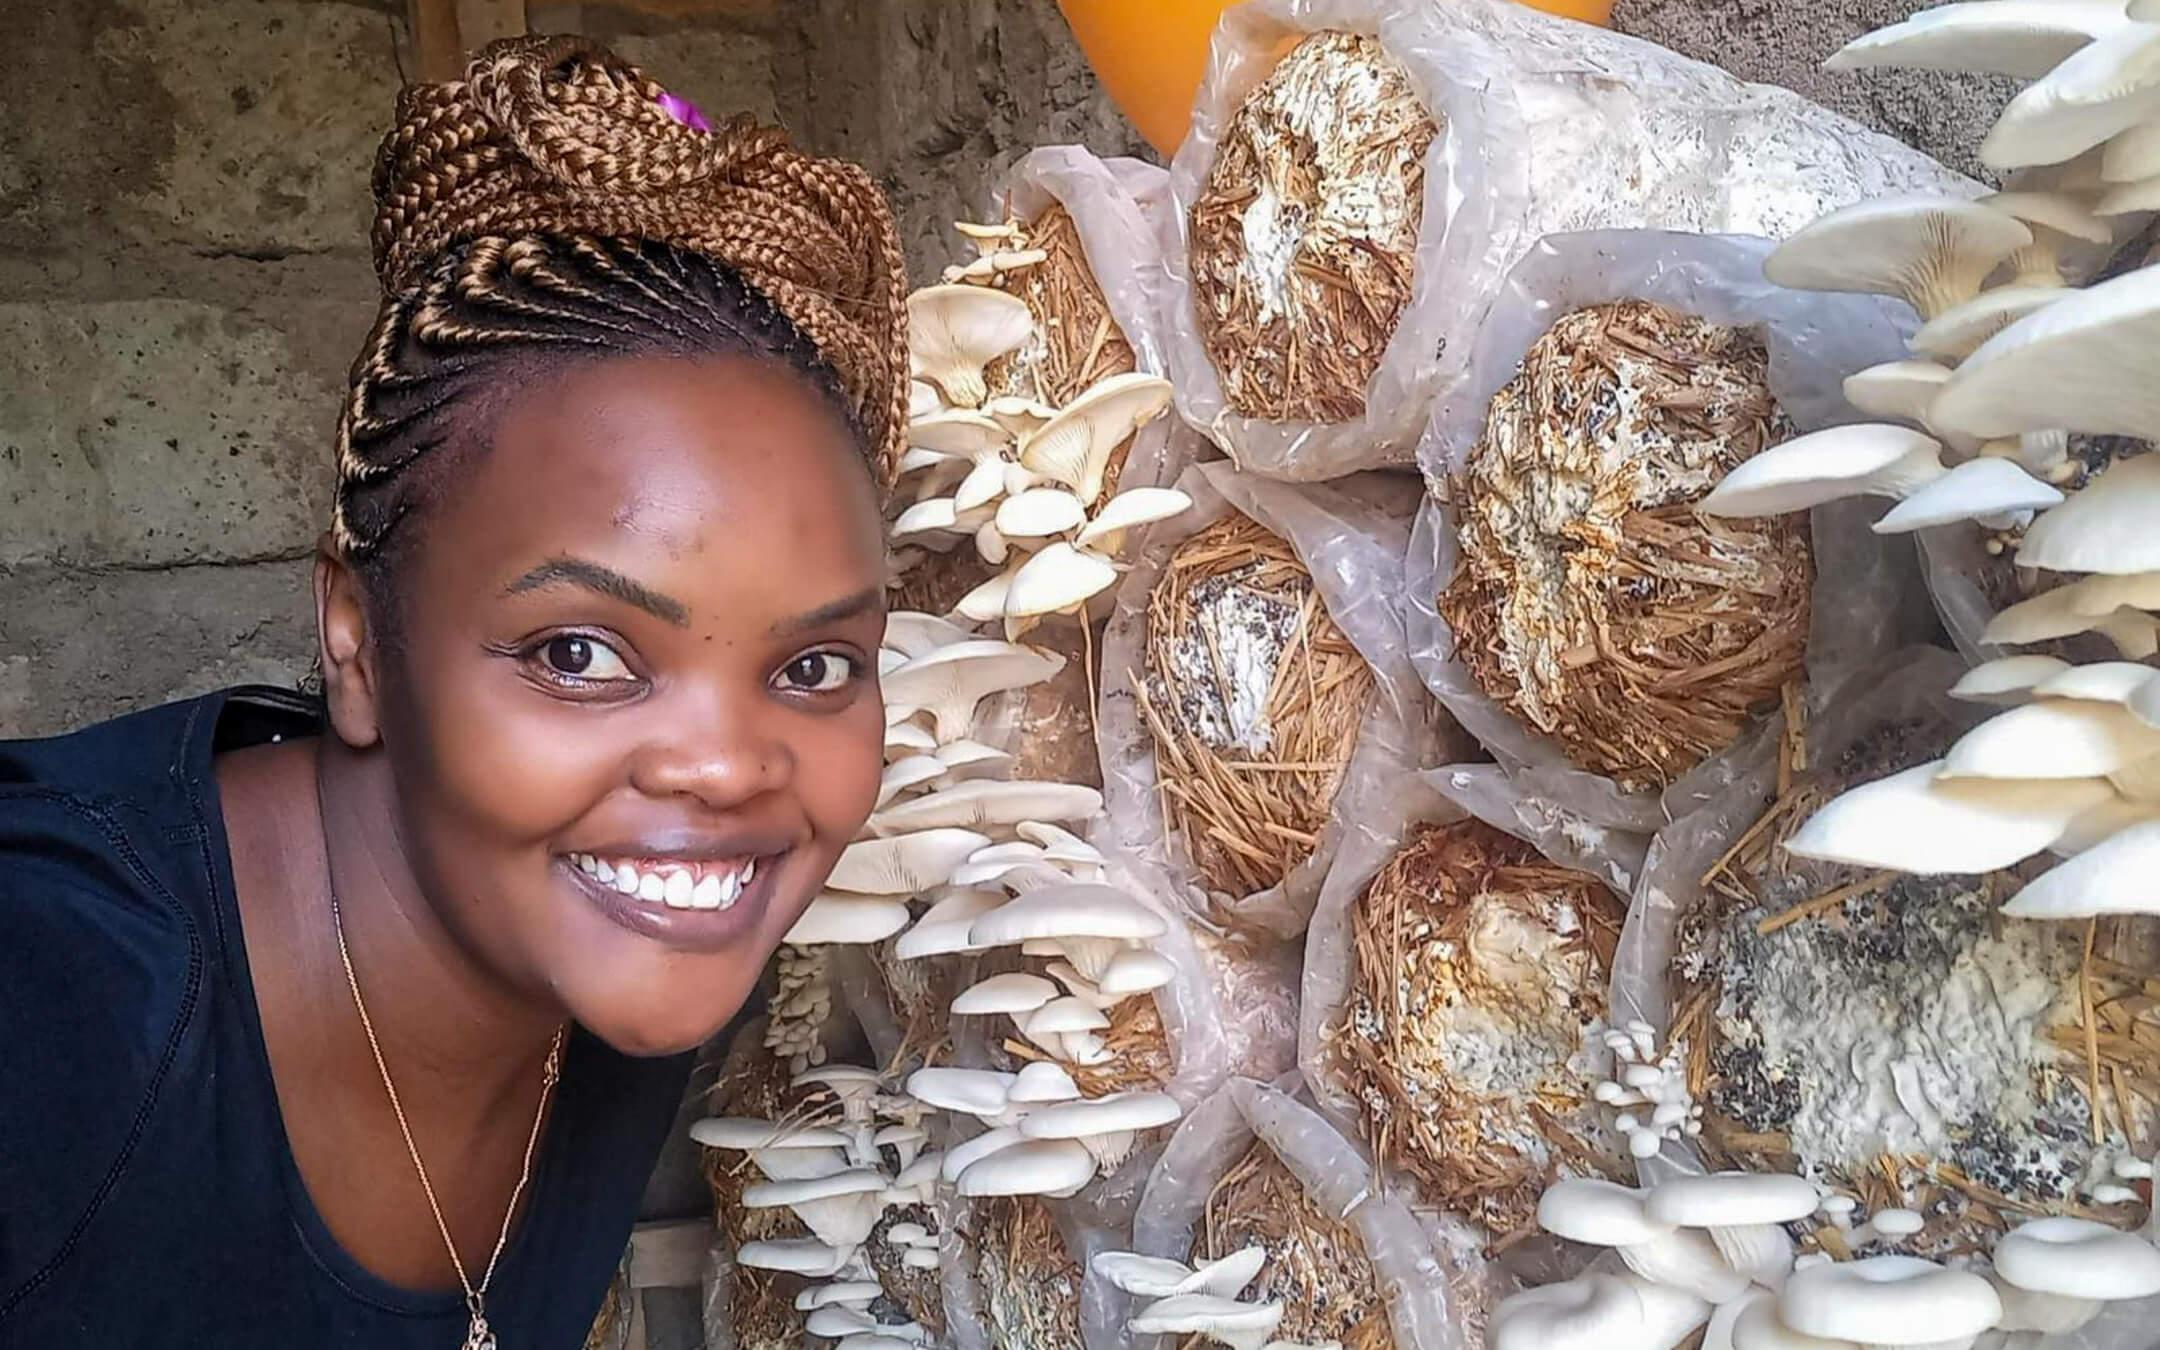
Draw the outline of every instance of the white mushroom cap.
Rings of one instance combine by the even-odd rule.
[[[888,897],[828,892],[819,893],[781,940],[788,945],[866,945],[880,942],[907,927],[911,916],[906,902]]]
[[[1077,611],[1090,599],[1117,584],[1117,570],[1106,561],[1075,549],[1072,545],[1060,542],[1046,546],[1014,573],[1006,590],[1004,613],[1008,618],[1028,618]]]
[[[2064,501],[2062,491],[2035,478],[2010,460],[1983,456],[1958,465],[1911,494],[1872,526],[1877,534],[1899,533],[1958,522],[2044,510]]]
[[[1100,866],[1107,862],[1102,852],[1077,835],[1053,823],[1045,821],[1020,822],[1015,832],[1041,849],[1043,858],[1050,862]]]
[[[2156,78],[2153,48],[2160,43],[2160,33],[2142,25],[2124,24],[2070,55],[2010,102],[1979,149],[1982,162],[1995,169],[2057,164],[2081,154],[2160,112],[2160,78]]]
[[[982,370],[990,362],[1024,344],[1034,331],[1033,317],[1026,303],[996,289],[964,285],[939,285],[916,291],[906,299],[912,374],[936,386],[948,403],[967,408],[979,407],[988,394]]]
[[[1032,1037],[1046,1037],[1104,1030],[1110,1026],[1109,1019],[1100,1011],[1076,997],[1058,997],[1044,1004],[1025,1019],[1026,1033]]]
[[[1997,287],[1941,313],[1922,327],[1910,342],[1914,351],[1941,361],[1955,363],[1966,358],[2003,330],[2071,294],[2060,286],[2021,285]]]
[[[1950,198],[1896,197],[1873,200],[1832,212],[1785,240],[1766,260],[1763,274],[1774,284],[1801,290],[1859,292],[1898,296],[1929,320],[1978,293],[1988,274],[2012,254],[2034,242],[2029,229],[2013,217],[1971,201]]]
[[[1180,490],[1166,488],[1138,487],[1124,490],[1106,502],[1075,538],[1076,546],[1105,554],[1116,554],[1121,548],[1125,534],[1130,530],[1178,515],[1191,508],[1192,499]]]
[[[900,961],[972,951],[969,936],[974,920],[1005,902],[1006,897],[1000,892],[974,889],[958,889],[949,892],[921,916],[909,930],[901,935],[895,945],[894,954]]]
[[[1016,899],[976,921],[971,940],[986,947],[1006,946],[1030,941],[1093,938],[1139,942],[1152,941],[1167,932],[1167,924],[1160,914],[1119,889],[1099,884],[1079,883],[1040,889]]]
[[[1823,1339],[1798,1333],[1783,1324],[1778,1315],[1776,1295],[1767,1291],[1758,1291],[1736,1306],[1738,1310],[1731,1332],[1731,1350],[1861,1350],[1855,1342]]]
[[[798,1293],[794,1301],[795,1310],[806,1312],[829,1306],[866,1306],[884,1295],[882,1286],[874,1281],[844,1281],[807,1288]]]
[[[2088,1220],[2069,1217],[2049,1217],[2026,1222],[1998,1240],[1992,1254],[1996,1270],[2007,1283],[2030,1291],[2106,1301],[2145,1298],[2160,1293],[2160,1249],[2141,1237]]]
[[[2009,287],[2061,286],[2065,280],[2061,267],[2063,249],[2081,243],[2108,249],[2114,245],[2113,227],[2088,208],[2089,196],[2060,188],[2052,191],[2014,191],[1998,193],[1981,199],[1985,204],[2023,220],[2036,237],[2033,245],[2014,254],[2007,263],[2013,274]]]
[[[903,834],[913,831],[950,828],[989,829],[1042,819],[1086,819],[1101,810],[1102,794],[1092,788],[1074,784],[988,779],[962,782],[925,795],[898,802],[872,817],[870,827],[881,834]]]
[[[1987,661],[1967,671],[1948,691],[1951,697],[1972,702],[2014,704],[2023,701],[2037,685],[2070,668],[2069,663],[2058,658],[2039,655],[2020,655]]]
[[[2085,919],[2103,915],[2160,913],[2160,893],[2152,884],[2160,866],[2160,822],[2144,822],[2124,828],[2059,865],[2021,889],[2000,911],[2008,917],[2032,919]]]
[[[804,1325],[809,1335],[837,1340],[856,1333],[874,1331],[879,1324],[869,1314],[852,1307],[836,1305],[819,1309],[811,1313]]]
[[[716,1117],[698,1120],[691,1126],[690,1137],[705,1147],[737,1151],[756,1151],[790,1149],[833,1149],[845,1147],[850,1140],[838,1130],[821,1127],[792,1125],[760,1119]]]
[[[2042,700],[1999,713],[1960,738],[1947,754],[1940,772],[1945,778],[2036,779],[2075,779],[2103,777],[2160,751],[2160,731],[2145,725],[2121,706],[2072,700]]]
[[[1554,1284],[1524,1290],[1503,1300],[1492,1312],[1487,1329],[1487,1350],[1671,1350],[1709,1317],[1709,1303],[1639,1278],[1592,1273]]]
[[[1743,517],[1776,516],[1855,496],[1905,497],[1944,474],[1940,441],[1916,430],[1888,424],[1858,424],[1827,429],[1791,440],[1757,454],[1732,470],[1697,505],[1697,510],[1712,516]]]
[[[1820,1194],[1814,1184],[1798,1176],[1764,1173],[1724,1172],[1706,1175],[1673,1177],[1650,1190],[1645,1206],[1649,1218],[1658,1223],[1694,1228],[1793,1223],[1813,1215],[1820,1203]]]
[[[1647,1210],[1645,1192],[1595,1178],[1563,1178],[1549,1185],[1538,1199],[1537,1220],[1546,1231],[1564,1239],[1606,1248],[1648,1243],[1670,1235],[1677,1225],[1651,1219]]]
[[[2020,645],[2050,640],[2104,628],[2113,617],[2106,612],[2091,614],[2079,589],[2084,583],[2078,582],[2046,591],[2015,604],[1995,615],[1983,629],[1982,640],[1991,644]]]
[[[2032,524],[2017,555],[2019,565],[2060,571],[2115,575],[2160,571],[2160,532],[2150,527],[2160,511],[2160,457],[2148,454],[2116,462],[2065,503]]]
[[[2122,661],[2107,661],[2067,667],[2033,687],[2035,697],[2073,699],[2127,705],[2134,694],[2160,675],[2160,670],[2138,663]]]
[[[975,622],[988,623],[1004,617],[1013,574],[1008,570],[990,578],[967,593],[956,605],[955,612]]]
[[[1869,367],[1846,378],[1842,387],[1847,401],[1857,410],[1870,416],[1896,418],[1926,424],[1926,411],[1951,378],[1952,369],[1932,361],[1904,360]],[[1991,4],[1996,0],[1980,0]]]
[[[1033,434],[1021,448],[1020,462],[1030,470],[1067,485],[1087,504],[1100,498],[1109,460],[1116,448],[1168,408],[1173,388],[1167,380],[1141,372],[1132,372],[1103,379],[1079,395],[1052,420]]]
[[[2160,422],[2160,383],[2148,378],[2145,355],[2160,344],[2160,269],[2146,268],[2073,293],[1991,339],[1963,363],[1929,412],[1933,424],[1966,435],[1988,440],[2065,427],[2084,432],[2145,436]],[[2071,570],[2160,571],[2158,564]],[[2124,461],[2100,477],[2105,478],[2150,456]]]
[[[1280,1324],[1286,1310],[1280,1301],[1252,1304],[1201,1294],[1186,1294],[1169,1297],[1146,1307],[1127,1323],[1131,1331],[1143,1335],[1179,1335],[1200,1334],[1232,1350],[1262,1350]]]
[[[1086,509],[1077,496],[1060,488],[1032,488],[1007,497],[998,507],[995,522],[997,530],[1005,536],[1017,539],[1036,539],[1065,534],[1083,526],[1087,519]]]
[[[1167,985],[1175,978],[1176,967],[1170,960],[1154,952],[1141,949],[1132,949],[1113,956],[1095,985],[1102,995],[1118,997],[1147,993]]]
[[[2111,575],[2102,574],[2090,575],[2059,589],[2069,592],[2068,598],[2078,613],[2086,615],[2107,615],[2120,608],[2160,609],[2160,573],[2142,572]]]
[[[1010,545],[1004,534],[1000,532],[994,520],[983,522],[976,530],[973,537],[978,556],[985,562],[993,566],[1003,565],[1010,555]]]
[[[1000,772],[1014,758],[1007,752],[974,740],[960,740],[938,746],[933,755],[954,781],[963,781],[971,777]]]
[[[988,415],[968,409],[952,409],[910,422],[907,438],[911,446],[943,455],[975,462],[997,457],[1013,440],[1010,431]]]
[[[1008,1093],[1014,1080],[1013,1075],[985,1070],[934,1067],[916,1070],[907,1080],[906,1089],[909,1095],[939,1110],[956,1111],[980,1117],[996,1116],[1005,1109]]]
[[[2111,138],[2103,148],[2101,177],[2108,184],[2134,184],[2160,175],[2160,123],[2143,123]]]
[[[1944,761],[1932,761],[1847,791],[1816,812],[1784,846],[1797,857],[1928,874],[1980,874],[2009,866],[2056,844],[2078,815],[2114,795],[2106,782],[2098,777],[2034,782],[1999,779],[1946,779],[1939,776]]]
[[[2131,800],[2118,795],[2078,814],[2049,850],[2060,858],[2071,858],[2088,851],[2132,826],[2160,820],[2160,804]]]
[[[2034,1332],[2056,1334],[2078,1330],[2099,1315],[2106,1306],[2102,1301],[2028,1291],[2008,1283],[1991,1267],[1982,1272],[1995,1289],[2003,1307],[2003,1314],[1997,1325],[1997,1333]],[[2016,1344],[2021,1338],[2005,1337],[2005,1344]]]
[[[939,1174],[948,1182],[955,1182],[970,1167],[982,1159],[1002,1150],[1018,1146],[1025,1141],[1016,1127],[1000,1126],[987,1130],[944,1153]]]
[[[881,808],[902,792],[942,776],[947,767],[932,755],[912,755],[896,761],[887,766],[881,778],[877,803]]]
[[[1847,1262],[1808,1266],[1793,1272],[1779,1298],[1779,1320],[1796,1331],[1826,1339],[1858,1341],[1868,1345],[1921,1346],[1976,1336],[1994,1326],[2003,1309],[1993,1287],[1981,1276],[1908,1256],[1884,1255]]]
[[[1013,1104],[1038,1105],[1078,1100],[1081,1095],[1078,1086],[1063,1067],[1052,1061],[1038,1061],[1027,1065],[1020,1070],[1007,1099]]]
[[[941,742],[966,738],[978,703],[991,694],[1027,687],[1053,678],[1065,667],[1063,658],[1039,649],[998,641],[977,639],[941,647],[915,658],[884,677],[883,691],[887,701],[931,712],[936,722],[937,739]]]
[[[934,386],[924,381],[911,379],[909,389],[909,417],[911,421],[927,416],[942,409],[943,405],[941,397]]]
[[[761,1240],[743,1244],[736,1253],[736,1263],[749,1268],[786,1272],[817,1278],[829,1277],[847,1265],[853,1254],[852,1249],[835,1247],[813,1238]]]
[[[960,512],[955,498],[934,498],[918,502],[904,510],[891,527],[891,534],[894,539],[905,539],[916,535],[939,532],[956,532],[960,530]]]
[[[1051,981],[1028,973],[1011,973],[991,977],[972,986],[954,999],[950,1011],[961,1016],[1032,1013],[1058,997],[1058,990]]]
[[[1176,1123],[1183,1111],[1175,1099],[1159,1092],[1127,1093],[1046,1105],[1023,1116],[1019,1128],[1025,1137],[1033,1139],[1083,1139],[1091,1136],[1139,1131]]]
[[[1035,1139],[1001,1149],[971,1164],[959,1174],[958,1185],[961,1195],[971,1198],[1026,1195],[1062,1196],[1075,1192],[1095,1176],[1096,1158],[1087,1148],[1071,1140]]]
[[[920,1350],[924,1343],[920,1335],[896,1335],[897,1328],[884,1328],[877,1332],[852,1334],[835,1343],[833,1350]]]
[[[1979,0],[1922,10],[1906,20],[1855,39],[1824,62],[1824,69],[1835,71],[1889,67],[2039,78],[2096,38],[2124,25],[2121,0]]]
[[[1058,409],[1030,398],[1014,395],[1007,395],[991,399],[983,411],[998,422],[1016,439],[1033,432],[1056,416]]]
[[[827,883],[832,889],[861,895],[902,896],[918,894],[941,885],[963,861],[990,842],[987,836],[961,829],[936,829],[896,837],[859,840],[845,847]]]
[[[1106,1251],[1096,1255],[1090,1263],[1090,1268],[1123,1292],[1142,1298],[1160,1299],[1182,1292],[1193,1271],[1182,1263],[1172,1260],[1149,1257],[1130,1252]],[[1234,1296],[1235,1289],[1223,1297]]]
[[[885,750],[889,756],[896,751],[906,754],[932,751],[937,743],[933,735],[927,730],[909,722],[888,724],[885,734]]]

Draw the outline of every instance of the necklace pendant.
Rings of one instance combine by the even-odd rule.
[[[475,1309],[462,1350],[498,1350],[498,1342],[483,1313]]]

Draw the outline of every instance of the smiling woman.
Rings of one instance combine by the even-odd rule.
[[[460,82],[407,89],[375,170],[380,315],[354,370],[339,433],[337,514],[315,567],[323,699],[237,689],[43,742],[0,745],[0,1072],[40,1090],[0,1096],[0,1343],[537,1347],[578,1345],[602,1298],[697,1047],[735,1019],[773,951],[872,809],[881,772],[882,492],[897,441],[906,373],[899,257],[887,206],[860,169],[796,154],[779,134],[739,123],[714,132],[690,106],[582,39],[522,39],[489,48]]]

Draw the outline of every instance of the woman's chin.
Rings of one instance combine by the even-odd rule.
[[[566,989],[571,1016],[587,1031],[622,1054],[642,1058],[663,1057],[698,1049],[727,1027],[751,993],[747,983],[731,997],[716,997],[716,989],[730,983],[724,977],[700,982],[698,992],[677,997],[651,996],[640,990],[640,997],[623,998],[620,991],[610,991],[606,996],[579,998]],[[657,984],[645,988],[659,995]]]

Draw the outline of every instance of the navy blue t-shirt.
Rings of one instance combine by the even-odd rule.
[[[468,1325],[461,1294],[409,1293],[372,1276],[340,1249],[309,1198],[287,1144],[251,983],[211,760],[215,751],[317,732],[313,706],[293,694],[250,688],[162,707],[47,741],[0,742],[0,1347],[67,1347],[365,1347],[370,1350],[457,1350]],[[655,1159],[683,1096],[692,1057],[634,1060],[580,1031],[573,1034],[526,1209],[488,1293],[489,1316],[505,1350],[572,1350],[582,1344],[622,1254]]]

